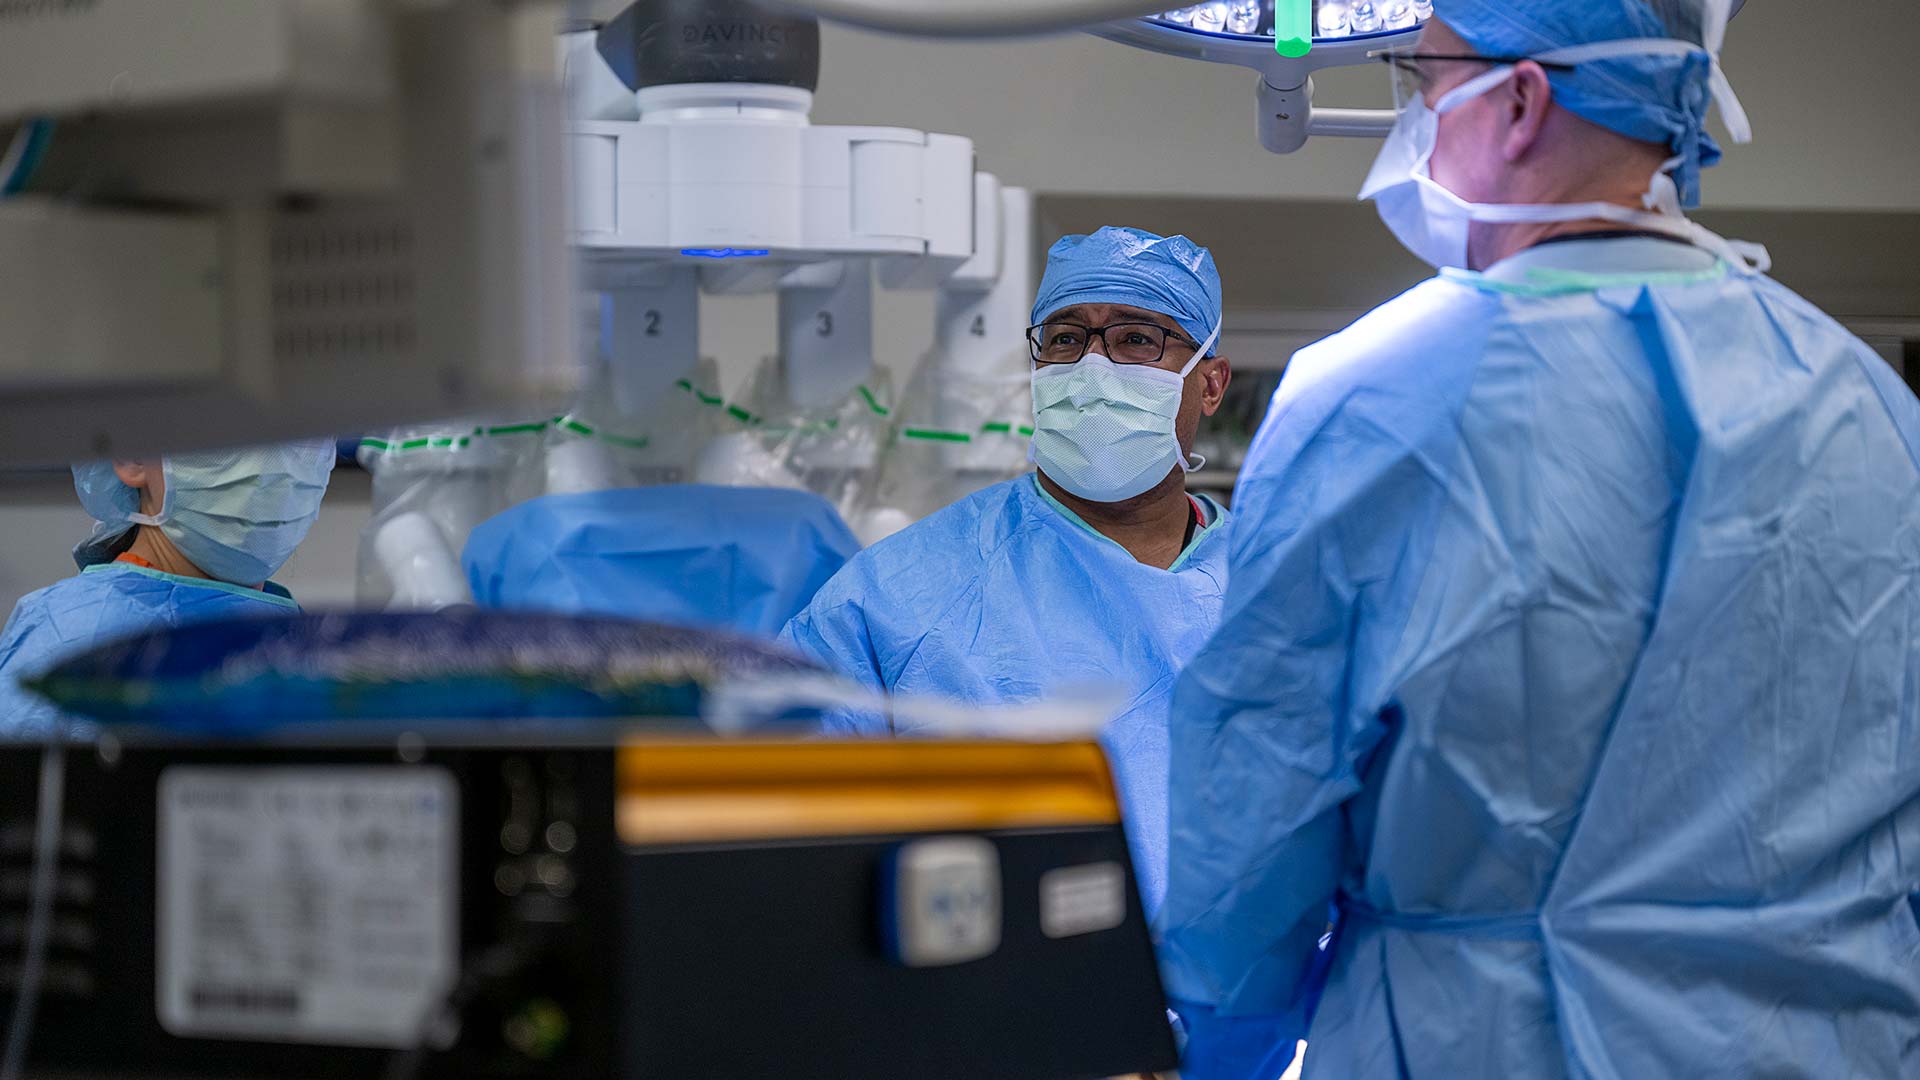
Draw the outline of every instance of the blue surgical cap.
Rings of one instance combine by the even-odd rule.
[[[1548,70],[1557,102],[1579,116],[1632,138],[1664,145],[1681,161],[1672,174],[1684,207],[1700,204],[1700,171],[1719,162],[1722,150],[1704,128],[1712,97],[1710,86],[1713,62],[1707,48],[1709,10],[1716,6],[1715,0],[1434,0],[1435,15],[1484,56],[1531,57],[1562,48],[1623,39],[1674,38],[1703,46],[1690,55],[1641,55],[1579,63],[1570,70]]]
[[[1036,325],[1063,308],[1080,304],[1122,304],[1169,316],[1197,343],[1205,343],[1221,320],[1223,287],[1210,252],[1183,236],[1164,237],[1137,229],[1108,226],[1088,235],[1067,235],[1053,245],[1029,320]]]

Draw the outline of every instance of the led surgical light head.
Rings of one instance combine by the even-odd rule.
[[[1205,3],[1096,27],[1090,32],[1110,40],[1164,54],[1252,68],[1262,74],[1257,89],[1257,128],[1262,145],[1274,153],[1290,153],[1302,147],[1311,134],[1384,137],[1396,117],[1390,110],[1315,109],[1311,74],[1323,68],[1366,63],[1378,50],[1410,48],[1433,13],[1432,0],[1210,0]]]

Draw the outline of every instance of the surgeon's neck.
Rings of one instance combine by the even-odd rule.
[[[1186,491],[1185,472],[1177,467],[1162,482],[1143,494],[1118,503],[1102,503],[1083,499],[1061,488],[1041,471],[1036,475],[1043,489],[1103,535],[1119,544],[1141,563],[1164,569],[1171,567],[1183,551],[1188,526],[1193,517],[1192,503]]]
[[[1558,108],[1542,130],[1536,146],[1504,169],[1490,187],[1473,195],[1474,201],[1501,204],[1546,205],[1608,203],[1628,210],[1646,212],[1645,195],[1663,168],[1668,151],[1664,147],[1620,135]],[[1558,236],[1622,230],[1622,223],[1600,217],[1574,221],[1506,223],[1474,222],[1469,229],[1468,268],[1480,271]]]
[[[1510,257],[1559,236],[1617,232],[1632,228],[1618,223],[1596,218],[1569,222],[1510,224],[1474,223],[1469,242],[1469,270],[1483,271]]]
[[[182,577],[211,580],[210,576],[202,571],[182,554],[158,527],[139,524],[135,538],[126,552],[143,560],[157,570]]]

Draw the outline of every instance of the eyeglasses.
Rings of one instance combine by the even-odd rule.
[[[1122,322],[1096,328],[1074,323],[1050,322],[1028,327],[1027,337],[1033,362],[1045,364],[1072,364],[1085,357],[1095,337],[1102,341],[1105,355],[1116,364],[1155,364],[1162,359],[1170,342],[1196,351],[1199,346],[1184,336],[1157,324],[1145,322]]]
[[[1435,62],[1464,62],[1500,66],[1510,66],[1531,60],[1546,70],[1561,71],[1575,70],[1572,64],[1537,60],[1527,57],[1429,53],[1389,50],[1379,50],[1368,54],[1368,58],[1388,65],[1392,70],[1395,80],[1395,106],[1410,102],[1415,94],[1425,96],[1431,89],[1433,78],[1425,64]]]

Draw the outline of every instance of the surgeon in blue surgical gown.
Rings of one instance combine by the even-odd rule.
[[[1416,55],[1399,57],[1410,103],[1365,189],[1397,236],[1443,272],[1295,358],[1237,488],[1229,599],[1219,632],[1182,675],[1172,719],[1172,851],[1163,948],[1169,991],[1188,1029],[1187,1080],[1273,1080],[1303,1035],[1309,1079],[1920,1077],[1920,407],[1892,370],[1829,317],[1762,274],[1762,254],[1703,232],[1682,216],[1719,151],[1703,127],[1713,101],[1737,139],[1748,127],[1717,64],[1727,5],[1697,0],[1438,0]],[[1309,1026],[1314,948],[1331,900],[1342,910],[1330,975]]]
[[[1030,330],[1038,471],[978,492],[862,552],[825,586],[783,632],[783,640],[869,688],[988,705],[1028,704],[1092,689],[1122,702],[1103,735],[1116,770],[1143,897],[1152,909],[1163,892],[1166,836],[1167,701],[1178,670],[1214,629],[1222,605],[1227,512],[1210,499],[1186,493],[1192,443],[1201,419],[1217,410],[1231,375],[1227,359],[1213,354],[1221,322],[1221,284],[1209,253],[1186,238],[1108,227],[1055,244],[1033,310]],[[873,714],[849,714],[836,727],[867,733],[887,733],[889,722]]]
[[[290,614],[300,610],[286,590],[269,579],[289,560],[317,518],[336,457],[332,440],[316,439],[255,448],[184,453],[147,461],[96,461],[73,465],[76,494],[97,523],[92,535],[73,549],[81,573],[22,597],[0,634],[0,737],[45,737],[68,729],[70,719],[19,684],[71,656],[120,637],[207,621]]]

